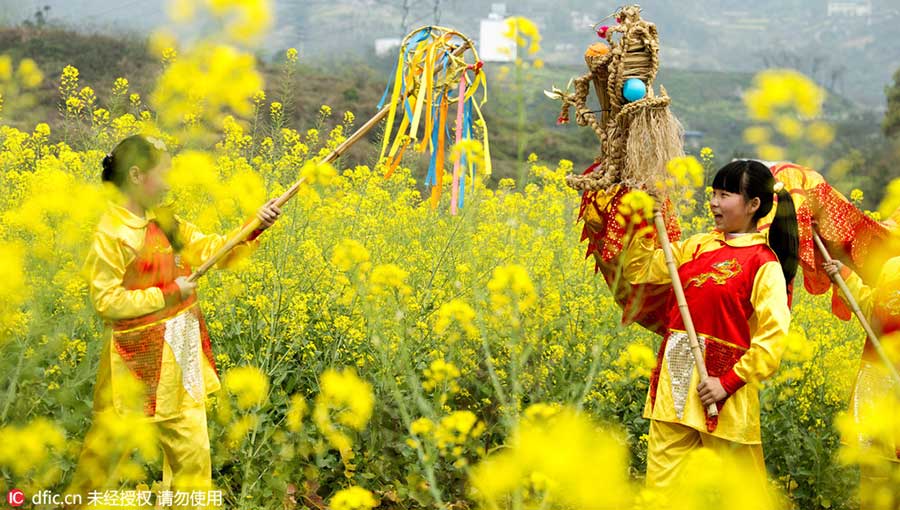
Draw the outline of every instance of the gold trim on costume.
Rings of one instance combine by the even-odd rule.
[[[126,329],[117,329],[113,328],[113,333],[115,334],[132,332],[160,325],[172,319],[178,315],[199,305],[199,301],[194,301],[190,306],[176,310],[175,314],[164,318],[162,318],[150,323]]]

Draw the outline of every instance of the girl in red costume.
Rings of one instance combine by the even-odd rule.
[[[735,161],[721,168],[715,176],[710,204],[716,229],[673,244],[674,255],[710,377],[700,385],[684,325],[674,298],[670,298],[665,334],[651,379],[644,417],[650,419],[646,484],[651,487],[674,487],[687,454],[702,447],[729,452],[753,467],[756,479],[764,483],[766,471],[760,438],[760,405],[756,383],[771,376],[779,365],[790,321],[789,288],[797,270],[799,241],[793,200],[763,164],[755,161]],[[671,282],[663,252],[650,237],[635,237],[625,251],[624,277],[632,283],[664,284]],[[757,223],[772,210],[777,195],[777,211],[768,232],[759,232]],[[715,402],[720,412],[717,418],[709,418],[704,409]]]

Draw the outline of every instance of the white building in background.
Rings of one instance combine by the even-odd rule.
[[[487,19],[482,19],[480,23],[479,48],[479,57],[486,62],[510,62],[515,60],[517,47],[514,40],[503,35],[506,30],[505,20],[506,16],[506,3],[494,3],[491,7],[491,12]]]
[[[399,38],[379,38],[374,40],[374,47],[376,56],[383,57],[395,54],[397,49],[402,44],[402,40]]]
[[[868,17],[872,16],[872,4],[871,0],[866,0],[854,1],[829,1],[827,5],[827,13],[828,17],[837,16],[864,17]]]
[[[593,27],[595,20],[590,14],[578,11],[573,11],[570,13],[571,27],[573,31],[579,32],[583,31],[587,28]]]

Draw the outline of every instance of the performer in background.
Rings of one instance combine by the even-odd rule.
[[[837,260],[823,263],[823,269],[831,276],[841,273],[850,291],[887,353],[900,353],[900,257],[887,259],[873,287],[867,286],[859,276]],[[896,384],[871,343],[867,340],[863,349],[862,358],[857,374],[850,403],[850,410],[855,420],[863,428],[882,419],[896,424],[900,418],[900,401],[898,401]],[[895,428],[893,437],[870,437],[862,434],[857,438],[863,448],[884,459],[885,463],[881,465],[860,464],[860,486],[859,495],[862,508],[884,508],[881,502],[886,495],[879,495],[882,487],[894,487],[893,501],[900,504],[900,485],[889,479],[892,474],[900,474],[900,429]],[[894,360],[894,368],[900,371],[900,358]],[[847,300],[842,294],[840,299]]]

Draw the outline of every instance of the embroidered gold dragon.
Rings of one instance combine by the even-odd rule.
[[[735,258],[725,261],[719,262],[712,265],[712,271],[697,274],[688,281],[686,287],[695,286],[700,287],[708,281],[711,280],[718,285],[724,285],[727,280],[739,274],[742,268]]]

